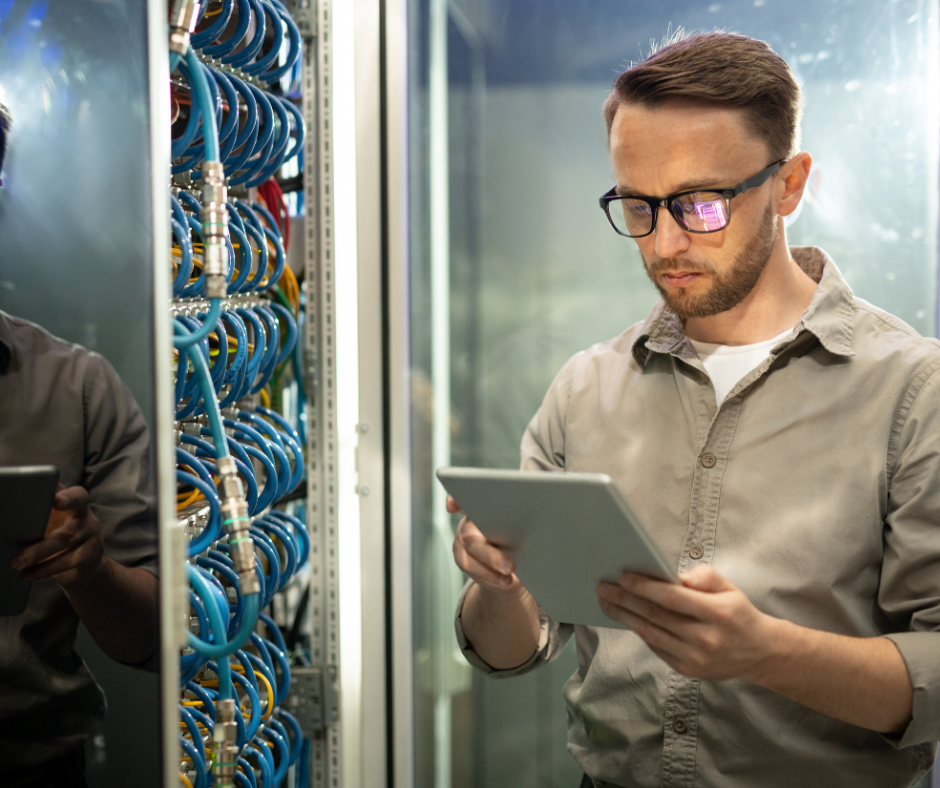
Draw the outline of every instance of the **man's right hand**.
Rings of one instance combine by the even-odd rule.
[[[511,669],[523,664],[530,659],[539,645],[540,619],[536,602],[514,574],[515,562],[495,545],[490,542],[465,515],[459,524],[453,544],[453,552],[456,565],[475,582],[465,597],[461,616],[462,628],[465,636],[481,659],[494,669]],[[454,499],[448,495],[447,510],[453,514],[464,514]]]
[[[464,516],[458,526],[453,546],[454,559],[458,567],[479,585],[489,590],[514,592],[518,593],[524,589],[514,573],[516,563],[496,546],[490,543],[474,523]],[[465,514],[453,497],[447,496],[447,510],[452,514]]]

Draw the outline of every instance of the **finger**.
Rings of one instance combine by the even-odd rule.
[[[670,631],[680,637],[687,633],[690,626],[698,622],[695,619],[662,607],[647,599],[628,592],[618,585],[609,583],[601,583],[597,588],[598,599],[622,608],[659,627]]]
[[[688,572],[681,574],[680,578],[685,586],[702,592],[713,593],[736,590],[735,586],[725,577],[712,567],[708,565],[698,565]]]
[[[475,583],[493,588],[505,589],[510,587],[515,579],[515,575],[504,575],[487,566],[482,564],[465,550],[457,564]]]
[[[473,556],[466,551],[460,543],[455,541],[454,550],[455,562],[460,569],[479,584],[505,589],[512,585],[514,577],[510,574],[502,574],[489,567],[482,564]]]
[[[637,634],[654,651],[663,652],[672,655],[681,653],[684,647],[683,642],[673,634],[638,616],[630,611],[602,599],[600,601],[602,610],[611,618],[618,621]]]
[[[468,536],[485,538],[482,533],[478,528],[468,517],[464,516],[457,525],[456,536],[462,540]]]
[[[83,555],[86,542],[62,551],[39,563],[27,567],[20,572],[21,578],[25,581],[35,581],[45,579],[77,567],[83,562]]]
[[[87,490],[80,486],[73,486],[57,492],[54,501],[54,508],[61,510],[70,510],[76,512],[77,515],[82,516],[87,512],[89,501],[89,496]]]
[[[11,566],[18,570],[37,564],[61,552],[86,541],[91,535],[90,530],[81,527],[81,521],[74,519],[49,534],[41,541],[27,548],[11,561]]]
[[[618,580],[618,585],[631,593],[649,600],[661,607],[698,620],[710,620],[713,612],[714,596],[712,592],[705,592],[641,575],[626,573]]]
[[[478,561],[483,565],[502,575],[511,575],[515,570],[515,562],[507,555],[498,548],[489,543],[481,536],[464,536],[461,540],[462,547]]]
[[[456,501],[452,496],[448,495],[447,497],[446,504],[447,511],[452,514],[464,513],[463,511],[459,506]]]

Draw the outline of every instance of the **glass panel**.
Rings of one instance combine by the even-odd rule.
[[[12,115],[0,199],[0,311],[32,322],[67,343],[35,341],[39,330],[21,326],[15,330],[18,363],[7,369],[0,357],[0,465],[54,464],[62,484],[85,486],[101,527],[107,555],[147,576],[141,582],[152,591],[153,576],[142,566],[156,566],[156,540],[151,453],[148,432],[154,417],[152,220],[146,3],[82,0],[0,0],[0,98]],[[91,786],[161,784],[159,679],[155,666],[132,668],[108,657],[76,619],[75,605],[88,623],[88,608],[67,599],[56,578],[34,581],[24,614],[0,618],[0,754],[4,785],[17,785],[25,770],[76,751],[86,742],[86,773]],[[156,599],[152,607],[130,605],[142,627],[137,634],[121,628],[122,639],[159,638]],[[77,766],[74,760],[46,779],[51,784],[74,784],[65,771]],[[101,592],[100,576],[91,583]],[[27,381],[22,369],[35,373]]]
[[[614,183],[600,110],[616,73],[677,24],[689,29],[725,28],[763,39],[788,60],[806,94],[803,147],[814,155],[814,173],[801,208],[788,224],[791,244],[819,244],[831,254],[858,295],[899,316],[925,335],[935,335],[938,195],[938,18],[936,1],[739,0],[710,3],[548,3],[530,0],[410,0],[410,200],[413,489],[415,581],[415,755],[418,786],[578,786],[580,771],[565,751],[566,716],[560,689],[577,664],[571,647],[554,664],[520,678],[498,682],[469,671],[455,651],[452,608],[461,583],[449,555],[454,521],[443,512],[443,494],[432,478],[433,467],[448,464],[517,468],[522,431],[566,358],[644,318],[658,295],[646,277],[634,242],[614,234],[596,201]]]

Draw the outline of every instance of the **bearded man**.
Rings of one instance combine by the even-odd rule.
[[[454,543],[455,561],[471,578],[458,604],[457,637],[470,663],[495,676],[514,676],[552,660],[574,634],[580,666],[566,686],[569,749],[585,771],[583,786],[827,786],[909,786],[930,767],[940,732],[940,346],[890,315],[854,296],[832,260],[818,247],[788,248],[783,220],[797,208],[810,172],[811,156],[799,148],[801,93],[786,63],[763,42],[733,34],[711,33],[675,40],[618,76],[604,109],[616,184],[600,201],[614,231],[636,242],[649,275],[662,297],[645,320],[614,339],[575,355],[561,370],[522,439],[522,468],[554,472],[601,472],[610,475],[682,576],[682,586],[629,574],[597,588],[600,607],[627,630],[574,626],[549,619],[514,575],[514,563],[464,517]]]

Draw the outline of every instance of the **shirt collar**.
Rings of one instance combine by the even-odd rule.
[[[805,330],[813,334],[824,348],[835,355],[849,357],[854,355],[851,346],[854,317],[853,293],[830,257],[820,248],[811,246],[799,247],[790,247],[791,258],[818,284],[812,299],[787,344],[798,337]],[[632,347],[634,357],[640,365],[645,365],[650,352],[676,355],[681,358],[698,358],[697,354],[686,337],[681,320],[659,300],[645,321]]]
[[[7,371],[13,352],[13,336],[11,327],[7,316],[4,312],[0,311],[0,373]]]

